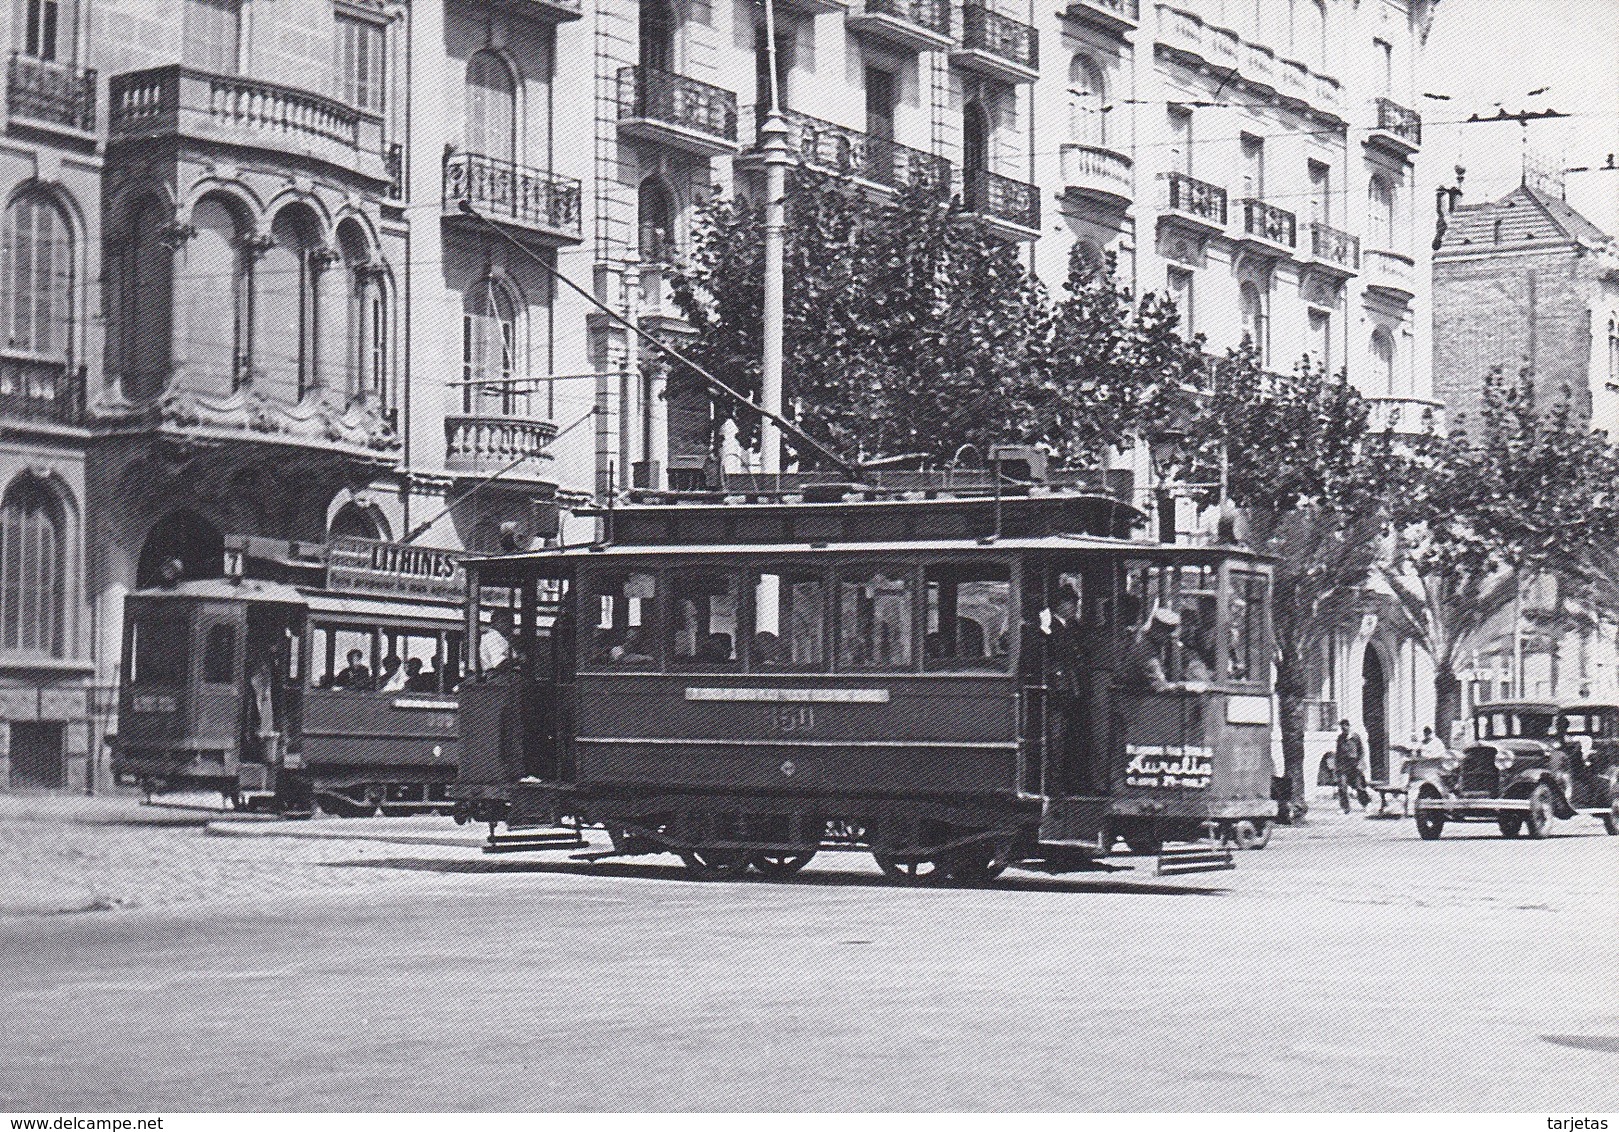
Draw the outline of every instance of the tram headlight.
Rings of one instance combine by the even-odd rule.
[[[1498,750],[1494,759],[1494,765],[1498,771],[1505,771],[1510,769],[1514,762],[1514,756],[1512,752],[1508,750]]]

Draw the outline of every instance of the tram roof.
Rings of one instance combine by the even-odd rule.
[[[133,592],[130,597],[142,599],[152,598],[275,603],[303,606],[308,604],[306,597],[295,588],[286,584],[256,579],[207,578],[181,581],[169,586],[151,587]]]

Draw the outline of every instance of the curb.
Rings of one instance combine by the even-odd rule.
[[[485,843],[482,833],[445,832],[441,833],[424,832],[416,833],[365,829],[341,830],[331,829],[324,823],[278,821],[261,823],[241,823],[226,821],[212,821],[203,829],[207,836],[250,838],[278,837],[295,839],[441,846],[466,849],[479,849]],[[354,824],[371,819],[354,819]]]

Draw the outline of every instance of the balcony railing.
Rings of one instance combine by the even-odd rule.
[[[41,60],[15,51],[10,58],[8,69],[8,112],[11,117],[53,124],[88,133],[96,131],[97,72],[93,69],[81,69],[71,65]]]
[[[0,419],[39,421],[65,425],[76,425],[82,422],[85,402],[85,376],[83,368],[69,370],[67,363],[15,358],[0,358]]]
[[[1167,207],[1170,211],[1194,218],[1216,226],[1224,227],[1227,222],[1227,194],[1223,188],[1197,179],[1183,173],[1172,172],[1168,175],[1167,190]]]
[[[1430,432],[1442,433],[1444,428],[1443,407],[1441,403],[1423,398],[1392,396],[1367,396],[1368,412],[1367,431],[1375,433],[1393,433],[1401,435],[1424,435]]]
[[[861,179],[887,188],[898,189],[921,186],[948,193],[950,182],[950,163],[944,158],[889,140],[793,111],[783,113],[789,128],[789,147],[807,166],[824,172]]]
[[[886,16],[923,28],[940,35],[949,36],[951,29],[949,0],[865,0],[865,13],[870,16]]]
[[[1414,295],[1416,291],[1416,272],[1412,258],[1401,253],[1381,249],[1367,248],[1363,256],[1363,280],[1366,286],[1404,295]]]
[[[1357,237],[1320,223],[1311,223],[1310,228],[1312,257],[1318,261],[1339,266],[1352,271],[1360,267],[1360,245]]]
[[[1064,13],[1071,19],[1084,19],[1091,16],[1099,16],[1111,27],[1127,25],[1132,27],[1139,23],[1139,0],[1068,0]]]
[[[1297,245],[1297,226],[1294,214],[1259,199],[1247,198],[1242,201],[1244,217],[1244,232],[1248,235],[1279,245],[1291,248]]]
[[[1419,147],[1421,143],[1421,117],[1417,112],[1401,106],[1386,98],[1378,98],[1376,102],[1378,130],[1398,138],[1413,147]]]
[[[963,188],[963,203],[968,211],[1037,232],[1040,226],[1040,195],[1038,187],[987,171],[979,171],[966,176]]]
[[[1117,201],[1130,201],[1133,196],[1132,162],[1129,157],[1102,147],[1069,143],[1061,145],[1061,165],[1065,193],[1102,198]]]
[[[173,65],[114,76],[109,82],[109,133],[112,140],[177,133],[185,136],[284,153],[290,151],[343,167],[386,184],[388,177],[380,116],[313,92],[240,76],[211,74]]]
[[[461,414],[446,416],[444,423],[446,440],[446,469],[453,473],[488,475],[518,465],[507,474],[522,473],[526,461],[551,459],[546,449],[558,430],[552,422],[494,414]]]
[[[619,69],[618,78],[620,119],[640,119],[734,143],[737,139],[737,102],[735,93],[688,77],[647,67],[629,66]]]
[[[970,4],[962,10],[963,22],[962,46],[969,50],[980,50],[1008,61],[1022,68],[1037,70],[1039,66],[1038,31],[1033,27],[975,4]]]
[[[582,220],[582,191],[580,181],[479,154],[453,154],[446,157],[443,168],[442,201],[447,213],[464,201],[491,218],[579,239]]]

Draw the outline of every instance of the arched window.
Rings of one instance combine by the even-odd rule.
[[[387,383],[387,317],[381,265],[371,260],[369,248],[357,224],[350,220],[339,226],[338,236],[347,286],[347,316],[345,360],[346,389],[349,399],[381,404],[386,403]]]
[[[20,478],[8,488],[0,505],[0,649],[58,657],[63,655],[64,559],[62,544],[62,523],[56,503],[44,486],[30,478]]]
[[[969,209],[982,209],[988,207],[986,177],[989,170],[989,142],[990,126],[988,114],[980,101],[973,99],[967,102],[963,111],[963,170],[964,202]]]
[[[1395,347],[1392,334],[1385,328],[1380,327],[1373,332],[1371,340],[1371,347],[1374,387],[1378,395],[1392,396],[1397,394],[1397,387],[1395,359]]]
[[[669,0],[639,0],[639,47],[638,60],[641,67],[671,73],[674,69],[676,17]]]
[[[257,367],[266,382],[262,391],[275,402],[296,403],[315,387],[318,327],[317,276],[329,263],[329,253],[320,243],[317,222],[306,207],[292,204],[278,212],[271,226],[271,242],[255,271],[255,306],[261,332],[255,335]]]
[[[157,200],[147,199],[132,206],[121,232],[113,234],[114,243],[107,252],[118,287],[115,336],[124,397],[138,401],[160,394],[167,385],[171,352],[173,252],[163,239],[168,212]]]
[[[1069,71],[1069,134],[1071,142],[1105,149],[1107,143],[1106,100],[1106,82],[1102,71],[1088,55],[1076,54],[1071,61]]]
[[[660,178],[653,176],[642,181],[638,191],[638,231],[640,256],[644,262],[663,263],[671,261],[676,253],[675,226],[675,209],[672,195]]]
[[[187,333],[187,369],[211,390],[232,391],[245,380],[250,363],[249,330],[245,322],[248,305],[248,252],[241,246],[239,221],[224,201],[209,196],[193,207],[190,222],[196,233],[187,249],[184,285],[188,291],[186,309],[189,326]]]
[[[8,205],[4,216],[3,267],[0,271],[0,290],[8,349],[43,357],[65,360],[71,351],[72,244],[65,218],[55,204],[41,193],[21,194]]]
[[[1372,176],[1368,191],[1368,234],[1371,246],[1378,249],[1392,250],[1396,247],[1394,228],[1394,190],[1388,179],[1381,174]]]
[[[138,588],[152,587],[164,581],[164,565],[177,559],[181,565],[180,578],[187,579],[217,577],[223,573],[223,537],[215,526],[191,510],[179,510],[170,513],[153,526],[144,540],[137,564],[136,583]]]
[[[331,539],[347,537],[380,540],[386,539],[387,534],[374,508],[366,507],[351,501],[343,505],[330,520],[327,537]]]
[[[1243,335],[1257,351],[1260,363],[1264,365],[1269,364],[1268,315],[1265,292],[1254,281],[1246,281],[1241,284],[1239,293]]]
[[[517,391],[515,379],[519,376],[519,303],[508,288],[494,278],[485,278],[463,297],[463,410],[470,413],[527,414],[527,396]]]
[[[465,142],[467,151],[510,162],[516,162],[516,84],[514,76],[503,60],[490,51],[480,51],[471,58],[467,68]]]

